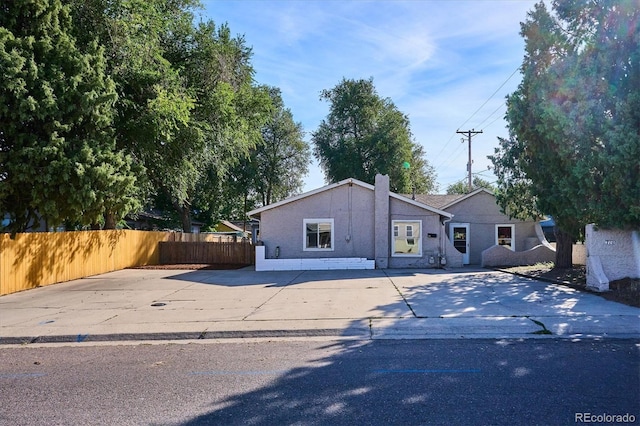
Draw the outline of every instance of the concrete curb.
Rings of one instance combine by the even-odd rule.
[[[77,344],[86,343],[110,343],[177,341],[207,341],[231,339],[306,338],[311,337],[345,338],[363,340],[418,340],[441,339],[528,339],[551,338],[561,339],[572,338],[607,339],[638,339],[639,334],[620,326],[613,329],[607,328],[599,330],[574,324],[564,330],[557,324],[552,322],[548,329],[544,324],[532,318],[524,317],[515,318],[503,317],[490,318],[406,318],[399,321],[389,319],[371,318],[369,327],[301,329],[245,330],[224,330],[176,332],[158,332],[58,335],[0,337],[0,346],[69,343]]]
[[[260,330],[226,331],[180,332],[137,333],[117,334],[89,335],[56,335],[28,337],[12,337],[0,338],[0,345],[22,345],[48,343],[78,343],[148,341],[197,340],[265,338],[296,337],[353,337],[362,336],[362,333],[349,334],[340,329],[307,329],[303,330]]]
[[[421,330],[396,330],[392,332],[378,331],[372,335],[354,334],[346,334],[341,330],[267,330],[261,331],[215,332],[199,334],[189,333],[155,333],[96,335],[82,337],[66,335],[52,336],[22,337],[12,337],[0,339],[0,346],[20,346],[43,344],[51,344],[112,343],[145,342],[198,341],[207,341],[241,339],[299,338],[325,337],[338,339],[345,338],[364,340],[425,340],[438,339],[442,340],[463,339],[487,339],[491,340],[514,339],[575,339],[579,338],[596,340],[605,339],[638,339],[638,335],[626,333],[616,334],[604,334],[580,333],[559,335],[555,334],[548,335],[531,332],[503,332],[499,333],[485,332],[466,332],[461,329],[458,333],[432,332]]]

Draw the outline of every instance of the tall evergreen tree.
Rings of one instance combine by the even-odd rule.
[[[188,194],[199,177],[199,169],[193,163],[201,157],[204,145],[201,129],[192,123],[192,113],[196,103],[196,94],[186,86],[179,64],[171,62],[171,53],[175,51],[177,42],[188,47],[193,38],[193,15],[191,10],[196,4],[195,0],[180,0],[168,2],[163,0],[134,1],[112,0],[71,0],[76,34],[79,40],[86,41],[96,38],[105,49],[107,61],[107,71],[114,81],[118,95],[114,124],[117,146],[133,158],[138,172],[139,198],[145,203],[158,194],[172,202],[182,217],[186,216],[185,231],[191,231],[188,203]]]
[[[197,0],[179,0],[168,2],[164,0],[73,0],[74,10],[79,22],[77,31],[87,37],[95,33],[108,53],[108,68],[116,84],[120,100],[116,105],[118,114],[115,123],[118,145],[132,155],[142,172],[139,179],[150,199],[167,204],[174,209],[185,232],[191,232],[191,219],[194,212],[201,218],[213,215],[221,201],[221,186],[230,167],[246,156],[259,140],[259,130],[268,113],[268,94],[253,85],[253,69],[250,62],[251,54],[242,37],[232,37],[228,26],[205,22],[194,25],[193,9],[198,5]]]
[[[556,232],[557,243],[556,267],[571,267],[571,241],[578,237],[585,224],[592,222],[602,226],[639,227],[640,223],[640,108],[640,11],[634,1],[622,0],[606,2],[573,0],[553,3],[555,14],[551,14],[543,3],[537,4],[522,27],[522,34],[525,39],[525,55],[522,67],[523,79],[516,92],[508,97],[507,117],[511,137],[500,141],[500,146],[492,158],[499,181],[498,199],[502,206],[513,215],[522,217],[540,213],[552,214],[558,228]]]
[[[65,221],[86,225],[99,222],[104,214],[120,217],[135,206],[134,188],[135,178],[131,175],[131,159],[115,148],[111,125],[116,94],[112,80],[105,73],[105,60],[102,51],[95,42],[88,42],[83,52],[76,46],[69,9],[58,0],[17,0],[3,4],[0,10],[0,74],[2,78],[0,89],[0,211],[9,213],[12,220],[11,231],[22,232],[41,217],[50,225],[57,225]]]

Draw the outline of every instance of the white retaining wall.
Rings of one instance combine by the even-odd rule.
[[[640,230],[631,231],[604,229],[598,229],[591,223],[586,228],[587,266],[587,287],[599,291],[608,291],[610,282],[624,278],[640,278]]]
[[[328,270],[365,269],[375,269],[375,261],[364,258],[315,258],[293,259],[265,259],[265,246],[256,246],[255,271],[277,271],[300,270]]]
[[[555,260],[555,250],[544,245],[539,245],[528,250],[524,251],[516,252],[499,245],[495,245],[483,251],[481,256],[482,260],[481,267],[506,266],[512,266],[531,265],[543,262],[551,262]]]
[[[584,244],[574,244],[572,250],[572,263],[575,265],[587,265],[587,252],[586,243]]]

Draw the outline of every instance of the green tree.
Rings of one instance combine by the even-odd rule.
[[[464,181],[460,181],[455,183],[448,186],[446,192],[448,194],[465,194],[469,193],[468,184]],[[493,185],[490,182],[476,176],[472,181],[472,192],[480,188],[484,188],[489,190],[493,192],[495,189]]]
[[[268,91],[272,108],[268,121],[262,126],[260,142],[251,150],[249,155],[233,166],[224,180],[222,189],[224,196],[218,197],[223,201],[218,204],[220,218],[246,219],[246,212],[257,207],[276,202],[299,192],[303,185],[302,179],[308,169],[310,150],[303,138],[304,134],[301,124],[294,121],[291,111],[284,106],[280,90],[271,86]]]
[[[343,80],[331,90],[323,90],[320,98],[331,103],[329,114],[312,135],[314,146],[314,154],[319,161],[328,182],[334,182],[351,177],[373,184],[377,173],[389,175],[391,189],[396,192],[410,193],[414,187],[417,192],[431,192],[434,188],[434,170],[429,167],[422,148],[412,140],[408,116],[399,111],[389,98],[382,98],[377,94],[372,80]],[[410,167],[404,167],[405,163],[409,163]]]
[[[251,160],[255,165],[254,187],[262,205],[266,205],[279,201],[300,191],[303,186],[303,177],[307,174],[310,161],[310,148],[304,140],[304,132],[301,123],[296,123],[290,110],[284,107],[280,89],[271,87],[269,92],[273,109],[270,119],[262,128],[261,134],[262,138],[261,142],[253,151]]]
[[[163,194],[178,209],[187,203],[188,194],[198,178],[199,169],[194,163],[201,158],[204,145],[201,129],[192,123],[192,112],[196,103],[195,94],[186,86],[179,66],[169,60],[170,53],[175,49],[175,44],[191,38],[193,29],[191,8],[195,7],[196,1],[182,0],[168,2],[161,0],[140,1],[106,0],[72,0],[72,8],[76,24],[76,35],[81,42],[96,38],[105,49],[107,61],[107,71],[114,80],[118,95],[117,112],[114,124],[117,146],[132,156],[137,167],[140,200],[147,202],[152,195]],[[191,227],[187,220],[189,231]]]
[[[522,67],[523,79],[516,92],[508,97],[507,117],[511,137],[500,141],[500,146],[492,158],[499,181],[499,200],[516,217],[540,212],[552,215],[557,225],[557,242],[556,267],[571,267],[571,240],[578,238],[585,224],[592,222],[605,227],[639,227],[640,222],[640,135],[637,130],[640,126],[640,30],[638,26],[640,11],[632,1],[593,2],[582,0],[553,3],[555,14],[551,14],[542,3],[537,4],[522,27],[522,34],[525,39],[525,55]],[[514,202],[526,193],[530,203]]]
[[[148,198],[160,204],[170,203],[180,220],[184,232],[191,232],[191,218],[194,213],[201,217],[214,212],[222,192],[220,187],[231,166],[246,156],[259,139],[259,130],[266,117],[269,106],[267,93],[253,85],[253,70],[250,62],[251,54],[242,37],[232,37],[227,25],[216,26],[212,21],[194,24],[193,8],[197,6],[196,0],[144,0],[74,0],[74,8],[78,21],[78,32],[86,37],[97,36],[107,51],[108,65],[119,93],[118,114],[115,123],[118,145],[131,154],[142,171],[139,180]]]
[[[0,74],[3,78],[0,94],[0,211],[11,214],[11,232],[22,232],[41,217],[50,225],[57,225],[65,221],[87,225],[99,222],[104,214],[117,219],[136,207],[135,184],[130,158],[116,150],[111,125],[116,94],[112,80],[106,75],[103,51],[93,42],[86,43],[84,52],[77,47],[68,6],[63,6],[59,0],[45,0],[31,1],[17,0],[3,4],[0,10]]]
[[[192,49],[179,49],[185,55],[182,61],[188,86],[197,94],[197,103],[192,114],[195,125],[202,130],[204,149],[198,162],[199,178],[186,199],[198,212],[199,216],[208,224],[214,224],[218,221],[221,208],[232,196],[229,191],[237,188],[237,193],[245,193],[248,189],[232,185],[234,181],[233,170],[250,157],[251,153],[261,142],[261,128],[268,119],[272,107],[267,88],[255,85],[253,79],[254,71],[250,61],[252,54],[243,37],[232,37],[228,25],[215,26],[212,21],[198,25]]]

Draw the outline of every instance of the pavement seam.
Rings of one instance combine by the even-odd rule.
[[[384,274],[394,287],[405,303],[412,314],[414,318],[418,318],[418,317],[410,304],[404,295],[400,290],[393,280],[387,273],[386,269],[383,269]]]
[[[262,307],[274,298],[281,292],[295,281],[299,277],[307,271],[300,271],[300,273],[299,273],[283,286],[275,293],[261,304],[255,308],[252,312],[243,317],[242,320],[243,321],[250,317],[252,315],[259,311]]]

